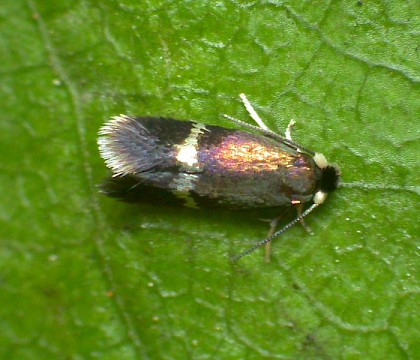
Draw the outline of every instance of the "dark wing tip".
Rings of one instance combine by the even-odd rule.
[[[336,166],[329,165],[323,169],[322,168],[322,172],[320,184],[320,190],[326,193],[329,193],[333,191],[338,187],[340,176],[341,176],[340,171]]]
[[[108,177],[104,179],[102,183],[98,186],[99,192],[105,195],[118,200],[131,203],[137,202],[141,201],[142,197],[141,191],[136,191],[141,184],[141,180],[133,176],[126,176]]]

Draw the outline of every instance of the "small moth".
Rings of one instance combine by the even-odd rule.
[[[275,231],[276,222],[272,222],[270,235],[233,259],[237,260],[265,244],[269,244],[272,240],[303,219],[317,207],[324,202],[328,194],[337,188],[340,175],[338,168],[329,164],[323,155],[312,151],[292,141],[290,133],[293,122],[289,124],[284,137],[268,129],[256,112],[244,94],[240,94],[243,104],[258,126],[251,125],[224,114],[223,116],[248,131],[224,128],[190,121],[181,121],[159,117],[132,117],[124,115],[115,116],[100,128],[98,141],[99,151],[107,166],[112,172],[112,177],[106,179],[101,186],[102,193],[126,202],[138,202],[152,199],[156,202],[170,198],[189,207],[222,207],[236,209],[257,209],[277,207],[294,206],[298,207],[298,216],[280,229]],[[312,203],[306,210],[302,212],[302,205]]]

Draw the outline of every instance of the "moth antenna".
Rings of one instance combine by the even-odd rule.
[[[238,255],[234,257],[230,260],[234,262],[249,254],[265,244],[272,241],[275,238],[279,236],[300,221],[309,214],[317,207],[321,204],[314,203],[300,215],[270,236],[263,240],[257,243],[245,251]]]
[[[294,120],[291,120],[288,126],[284,137],[276,133],[268,128],[259,116],[245,95],[242,93],[239,95],[247,111],[251,117],[258,125],[258,126],[253,125],[246,123],[231,116],[226,114],[222,114],[222,116],[231,121],[237,124],[242,127],[259,132],[267,136],[279,141],[292,148],[299,152],[304,152],[312,156],[315,156],[315,152],[296,143],[292,140],[290,135],[291,129],[295,123]]]
[[[223,117],[240,126],[254,131],[260,132],[268,136],[275,136],[277,139],[280,135],[276,133],[267,128],[268,129],[261,128],[261,127],[250,124],[226,114],[222,114]],[[284,139],[286,138],[281,138]]]

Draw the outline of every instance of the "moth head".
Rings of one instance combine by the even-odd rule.
[[[317,204],[322,204],[325,200],[327,194],[334,191],[338,187],[340,176],[340,172],[337,166],[333,165],[329,165],[324,155],[316,152],[313,158],[316,164],[321,171],[320,176],[319,183],[319,187],[318,191],[314,194],[313,202]]]

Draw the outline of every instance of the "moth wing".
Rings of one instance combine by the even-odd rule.
[[[135,118],[124,115],[113,117],[113,118],[102,127],[99,131],[98,145],[101,156],[105,161],[107,167],[111,169],[114,176],[121,176],[137,174],[153,170],[166,169],[174,166],[174,159],[172,155],[173,147],[171,146],[175,141],[183,139],[188,135],[190,128],[189,122],[177,122],[162,118],[144,117],[139,117]]]

